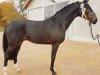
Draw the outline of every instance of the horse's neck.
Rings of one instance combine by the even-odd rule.
[[[69,8],[69,11],[65,11],[64,14],[61,14],[60,13],[56,16],[56,19],[59,21],[59,23],[62,26],[63,29],[67,30],[70,25],[74,19],[78,16],[78,8],[79,8],[79,2],[78,5],[74,8],[74,6],[71,7],[71,8]],[[66,15],[66,14],[68,14]],[[74,8],[74,9],[73,8]]]
[[[66,18],[65,23],[63,25],[65,28],[66,31],[70,25],[73,21],[78,15],[78,11],[76,11],[76,13],[75,11],[73,15],[73,13],[71,14],[67,17]]]

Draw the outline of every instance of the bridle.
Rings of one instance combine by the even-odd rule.
[[[82,14],[82,18],[85,18],[85,20],[90,20],[89,21],[93,18],[92,17],[89,19],[88,18],[86,14],[86,8],[83,6],[88,3],[84,3],[86,4],[82,3],[80,6]],[[93,33],[91,22],[89,22],[89,25],[91,36],[93,40],[97,40],[96,39],[98,40],[98,44],[100,45],[100,41],[99,40],[100,34],[98,34],[94,36]],[[91,16],[96,15],[94,14],[96,13],[92,12],[87,15],[89,16]]]

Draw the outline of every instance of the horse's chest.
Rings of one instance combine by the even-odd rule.
[[[54,33],[51,37],[50,39],[52,39],[50,40],[56,43],[57,42],[59,42],[59,43],[64,41],[65,37],[64,33],[62,33],[58,32],[60,33]]]

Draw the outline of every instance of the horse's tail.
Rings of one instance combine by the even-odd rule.
[[[6,32],[4,30],[3,37],[3,48],[4,54],[7,50],[8,46],[8,42]]]

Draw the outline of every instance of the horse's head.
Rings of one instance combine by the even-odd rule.
[[[81,15],[83,19],[84,17],[84,19],[89,21],[94,24],[96,24],[98,19],[97,19],[96,15],[88,3],[89,0],[83,0],[83,1],[80,6],[81,10]]]

